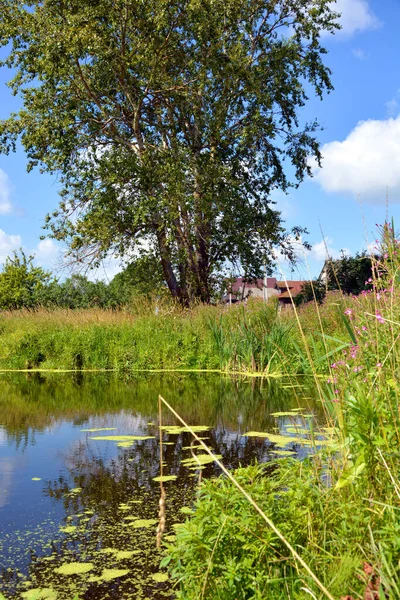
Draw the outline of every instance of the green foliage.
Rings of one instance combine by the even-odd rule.
[[[166,289],[164,278],[161,265],[154,255],[144,255],[132,262],[120,273],[115,276],[108,287],[109,293],[117,300],[119,304],[129,304],[132,297],[140,296],[150,298],[160,295],[165,295]]]
[[[11,309],[32,308],[39,304],[41,293],[50,279],[50,274],[46,272],[41,268],[33,265],[33,256],[27,256],[21,249],[19,254],[15,251],[13,257],[7,257],[0,276],[0,309],[11,310]]]
[[[302,286],[301,292],[294,298],[294,303],[297,307],[304,303],[311,302],[316,302],[321,305],[326,295],[326,285],[318,279],[313,281],[307,282]]]
[[[326,275],[329,289],[334,290],[340,289],[344,294],[353,294],[357,295],[366,289],[371,289],[371,285],[373,274],[373,259],[376,263],[378,257],[372,258],[364,252],[358,253],[353,257],[343,253],[340,259],[326,261]]]
[[[22,109],[0,123],[0,151],[10,152],[20,138],[29,158],[29,169],[37,165],[49,172],[60,172],[63,186],[60,208],[47,218],[52,236],[68,243],[73,257],[98,261],[109,252],[126,255],[145,241],[158,259],[171,294],[185,303],[194,298],[209,302],[213,277],[226,260],[240,262],[250,276],[259,275],[263,264],[272,265],[274,246],[293,259],[292,238],[299,238],[303,229],[295,227],[290,235],[284,229],[280,215],[270,200],[271,191],[299,183],[310,171],[310,155],[320,160],[316,121],[300,125],[298,117],[311,89],[320,97],[331,89],[330,72],[322,61],[326,50],[320,45],[320,35],[338,28],[330,0],[206,0],[202,3],[152,0],[139,4],[110,0],[91,2],[50,3],[33,0],[21,5],[20,0],[3,0],[0,39],[9,52],[2,64],[16,71],[9,87],[22,97]],[[289,181],[284,168],[286,163],[293,165],[294,181]]]
[[[320,593],[311,579],[296,563],[285,545],[267,525],[239,490],[225,477],[207,480],[201,488],[193,516],[177,529],[176,543],[169,545],[162,566],[168,565],[172,576],[177,580],[178,598],[189,600],[214,600],[307,598],[305,587],[320,598]],[[361,593],[365,584],[356,576],[362,565],[363,552],[370,551],[369,534],[363,523],[381,525],[380,518],[369,517],[367,505],[359,508],[359,514],[354,514],[355,496],[325,487],[312,463],[283,458],[274,465],[252,466],[236,470],[233,474],[236,480],[256,502],[329,589],[334,598],[342,596],[349,591]]]
[[[76,309],[96,307],[105,308],[111,308],[121,303],[109,292],[109,286],[101,281],[92,282],[82,275],[75,274],[63,282],[52,281],[49,285],[45,286],[37,297],[37,304],[43,306]]]

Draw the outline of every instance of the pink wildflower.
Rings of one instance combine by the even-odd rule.
[[[379,323],[381,323],[381,324],[385,322],[385,320],[379,312],[380,311],[376,311],[376,317]]]

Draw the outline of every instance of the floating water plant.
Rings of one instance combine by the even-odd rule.
[[[278,445],[279,446],[285,446],[292,443],[305,444],[308,442],[305,439],[296,437],[290,437],[277,434],[274,434],[266,432],[261,432],[251,431],[244,434],[243,435],[247,437],[259,437],[268,439],[269,441]]]
[[[75,575],[79,575],[84,574],[92,570],[94,565],[90,563],[70,562],[72,563],[66,563],[62,565],[58,568],[53,571],[56,573],[66,576]]]
[[[70,526],[60,527],[60,531],[62,531],[64,533],[73,533],[77,528],[77,526],[73,525]]]
[[[57,592],[51,588],[34,588],[22,593],[21,597],[27,600],[57,600]],[[0,593],[0,600],[2,597]]]
[[[107,441],[126,442],[130,442],[150,439],[154,439],[155,436],[150,436],[128,435],[117,435],[113,436],[112,435],[108,436],[94,436],[89,439],[96,441]]]
[[[129,569],[104,569],[101,576],[93,576],[88,579],[89,582],[99,582],[106,581],[104,582],[110,581],[114,579],[121,578],[129,573]]]
[[[100,428],[82,429],[79,431],[84,432],[90,432],[90,433],[106,431],[114,431],[118,428],[114,427],[106,427],[104,428]]]
[[[171,435],[175,435],[186,432],[188,431],[186,427],[173,425],[164,425],[166,426],[161,426],[160,429]],[[198,432],[202,432],[207,431],[211,428],[208,426],[202,426],[198,425],[200,426],[190,426],[193,431],[197,433]]]
[[[132,527],[137,528],[145,528],[150,527],[158,522],[158,520],[156,519],[138,519],[134,521],[133,521],[131,525]]]
[[[150,578],[159,583],[161,583],[167,581],[169,578],[168,574],[160,572],[158,573],[151,574]]]
[[[159,482],[163,482],[172,481],[177,479],[177,476],[175,475],[165,475],[161,476],[155,477],[154,476],[153,481]]]
[[[211,456],[207,454],[199,454],[194,457],[185,459],[181,461],[181,464],[185,466],[192,467],[194,466],[200,468],[205,466],[205,465],[213,463],[215,458],[219,460],[223,457],[220,455],[215,455],[215,457]]]

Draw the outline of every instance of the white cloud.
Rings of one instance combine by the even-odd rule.
[[[386,108],[387,114],[390,117],[394,117],[398,115],[399,111],[400,89],[398,89],[394,97],[385,104]]]
[[[359,48],[356,48],[352,50],[354,57],[360,60],[365,60],[369,57],[368,55],[363,49]]]
[[[318,261],[324,261],[328,258],[336,259],[340,257],[343,252],[346,255],[350,255],[350,251],[346,248],[339,250],[335,249],[332,245],[333,241],[328,235],[326,238],[312,245],[311,252],[310,250],[309,254],[312,258]]]
[[[368,4],[367,0],[336,0],[336,2],[331,2],[331,9],[341,15],[338,21],[341,26],[341,30],[335,35],[348,36],[365,31],[379,28],[382,24],[370,8]]]
[[[97,268],[92,270],[88,270],[85,274],[91,281],[102,280],[106,282],[110,282],[114,277],[117,273],[121,272],[124,268],[124,264],[121,264],[121,260],[112,257],[107,259],[103,260],[101,266]]]
[[[344,141],[335,141],[325,144],[321,150],[323,158],[322,168],[318,168],[314,161],[313,166],[315,179],[326,192],[347,193],[357,195],[370,202],[381,203],[386,201],[386,187],[389,191],[389,200],[393,202],[400,202],[400,115],[396,118],[390,118],[386,120],[370,120],[358,123]]]
[[[17,235],[7,235],[4,231],[0,229],[0,263],[3,264],[5,260],[8,256],[11,256],[14,250],[18,250],[21,246],[22,242],[21,236]]]
[[[54,240],[50,239],[46,239],[40,241],[37,246],[33,251],[37,260],[41,264],[46,264],[54,262],[57,257],[59,253],[59,246]]]
[[[12,212],[11,195],[11,186],[9,178],[6,172],[0,169],[0,214],[8,214]]]

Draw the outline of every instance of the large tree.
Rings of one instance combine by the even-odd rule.
[[[0,41],[11,46],[4,64],[16,70],[10,86],[22,98],[23,108],[0,124],[0,151],[9,152],[20,138],[29,158],[28,168],[38,165],[45,171],[60,174],[63,198],[59,209],[47,218],[50,235],[68,242],[72,257],[97,262],[109,252],[130,256],[138,246],[158,255],[171,294],[185,303],[194,297],[208,302],[214,273],[227,261],[239,262],[249,276],[259,276],[262,264],[273,265],[273,247],[292,257],[291,239],[301,233],[300,227],[286,233],[280,215],[271,202],[271,192],[299,183],[309,171],[309,156],[320,159],[316,123],[300,124],[299,113],[307,99],[307,89],[320,95],[331,88],[329,69],[324,65],[320,34],[338,27],[329,0],[1,0]]]

